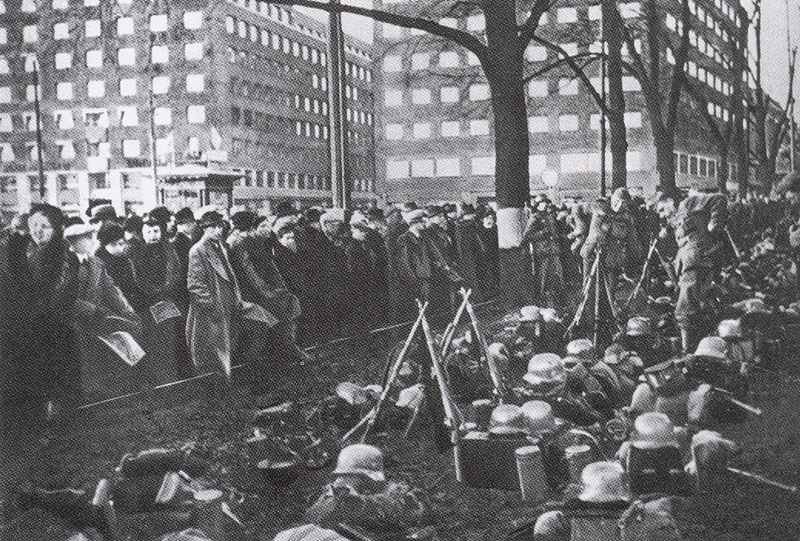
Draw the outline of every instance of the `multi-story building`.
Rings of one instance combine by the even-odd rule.
[[[210,171],[234,177],[233,202],[258,207],[283,199],[323,202],[329,200],[326,26],[291,9],[253,0],[203,2],[182,0],[163,3],[135,0],[0,0],[0,207],[5,214],[22,210],[40,199],[36,141],[37,75],[45,186],[43,199],[73,212],[87,207],[92,199],[110,199],[120,213],[126,209],[146,209],[163,201],[173,207],[193,199],[197,194],[183,188],[171,189],[163,179],[190,179]],[[348,39],[346,49],[350,161],[355,198],[371,198],[374,190],[372,158],[372,77],[368,47]]]
[[[390,201],[417,199],[492,198],[494,193],[494,141],[489,89],[476,56],[456,45],[395,26],[375,24],[375,39],[377,88],[383,93],[376,98],[376,137],[378,190]],[[526,86],[530,151],[529,155],[531,191],[546,191],[541,174],[548,170],[557,173],[559,191],[596,195],[599,189],[601,121],[598,105],[566,65],[547,70],[543,68],[557,61],[557,54],[533,42],[525,51],[527,74]],[[721,53],[732,38],[723,28],[736,20],[735,0],[689,1],[693,19],[686,73],[697,84],[707,85],[711,96],[709,111],[722,122],[730,118],[726,106],[733,85]],[[599,3],[571,0],[547,11],[540,21],[540,34],[561,46],[568,55],[601,52],[602,13]],[[684,96],[680,109],[675,158],[679,185],[715,183],[717,174],[717,150],[688,96]],[[626,72],[622,81],[626,106],[628,184],[651,192],[657,184],[656,157],[640,83]],[[460,16],[444,15],[438,23],[482,36],[486,23],[481,12],[467,13]],[[639,2],[618,3],[621,16],[629,22],[642,15]],[[414,11],[418,1],[384,0],[385,9]],[[584,69],[596,89],[601,89],[600,66],[597,60]],[[681,30],[674,14],[662,13],[664,32],[676,33]],[[660,52],[665,67],[675,60],[667,48]]]

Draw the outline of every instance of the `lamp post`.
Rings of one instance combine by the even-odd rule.
[[[43,143],[42,139],[41,118],[40,93],[40,76],[38,59],[34,57],[33,63],[34,99],[35,119],[36,145],[40,200],[44,203],[46,187],[45,184],[43,158],[42,147]]]

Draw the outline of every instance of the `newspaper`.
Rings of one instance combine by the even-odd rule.
[[[170,300],[162,300],[149,307],[150,312],[156,325],[158,325],[170,319],[178,318],[182,315],[175,303]]]
[[[108,347],[129,366],[133,367],[145,356],[145,352],[130,333],[123,331],[117,331],[100,335],[97,338]]]

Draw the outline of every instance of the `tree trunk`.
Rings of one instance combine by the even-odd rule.
[[[512,307],[531,302],[531,270],[529,256],[522,239],[526,222],[525,207],[530,197],[528,160],[529,150],[526,101],[523,82],[523,55],[516,36],[515,2],[511,0],[494,0],[485,4],[485,10],[488,56],[487,65],[483,66],[492,94],[491,104],[494,118],[495,140],[495,191],[498,208],[497,217],[501,281],[506,303]]]
[[[607,76],[609,87],[609,100],[607,117],[609,125],[610,144],[612,160],[612,190],[627,186],[627,134],[624,118],[625,102],[622,84],[622,77],[623,73],[621,57],[622,37],[622,31],[619,27],[619,18],[613,15],[616,8],[615,0],[603,0],[602,10],[603,28],[608,49]]]
[[[727,145],[722,142],[718,143],[719,149],[719,159],[717,171],[717,188],[720,193],[727,193],[727,185],[729,178],[729,149]]]
[[[674,139],[668,135],[662,133],[658,133],[654,130],[653,136],[656,152],[657,169],[659,177],[658,191],[668,194],[675,195],[677,192],[675,173],[674,154]]]

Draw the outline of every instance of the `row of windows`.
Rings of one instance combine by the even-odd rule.
[[[28,13],[35,13],[37,9],[37,4],[38,0],[22,0],[20,4],[20,11]],[[70,0],[52,0],[52,8],[55,10],[66,10],[70,9]],[[100,5],[100,0],[72,0],[73,4],[79,4],[88,7],[96,7]],[[129,5],[133,3],[133,0],[115,0],[115,3],[122,5]],[[0,14],[6,13],[6,3],[4,0],[0,0]]]
[[[446,17],[439,19],[438,23],[443,26],[451,28],[458,28],[471,32],[484,32],[486,27],[485,19],[483,14],[477,13],[468,16],[461,21],[454,17]],[[556,22],[560,24],[578,22],[578,9],[573,7],[563,7],[556,10]],[[391,40],[404,38],[409,30],[390,24],[382,24],[381,29],[383,37]],[[639,2],[619,3],[618,8],[622,17],[627,18],[632,18],[640,16],[641,7]],[[587,17],[591,20],[599,20],[601,16],[600,6],[590,6],[587,11]],[[546,11],[539,20],[539,26],[548,24],[549,16]],[[384,4],[404,2],[408,0],[384,0]],[[411,28],[410,35],[420,35],[424,32]]]
[[[114,23],[116,35],[120,37],[135,35],[135,19],[130,16],[117,17]],[[204,16],[202,11],[186,11],[183,15],[183,27],[187,30],[199,30],[203,28]],[[71,28],[69,22],[58,22],[52,25],[52,39],[56,41],[69,40],[76,28]],[[166,32],[169,28],[169,16],[165,14],[157,14],[149,16],[149,30],[154,33]],[[83,37],[87,39],[100,37],[103,31],[101,19],[87,19],[83,25]],[[36,43],[40,38],[39,25],[24,25],[22,29],[22,42],[27,43]]]
[[[108,128],[112,123],[109,113],[110,109],[102,108],[84,109],[82,118],[84,127],[93,127]],[[115,125],[126,127],[134,127],[139,125],[140,121],[139,109],[136,105],[116,106]],[[61,130],[69,130],[75,128],[75,116],[72,110],[66,109],[53,111],[53,122]],[[206,122],[206,107],[202,105],[189,105],[184,110],[186,121],[191,124],[202,124]],[[173,109],[169,107],[159,106],[153,108],[153,121],[155,125],[162,126],[172,125],[174,120]],[[141,118],[146,120],[147,112]]]
[[[718,178],[719,170],[719,165],[716,159],[705,156],[678,152],[674,152],[674,166],[677,173],[712,179]],[[734,164],[729,164],[729,178],[735,178],[736,167]]]
[[[446,137],[473,136],[490,135],[490,122],[486,119],[473,119],[468,121],[443,121],[437,124],[429,122],[418,122],[411,124],[410,131],[405,124],[393,123],[385,124],[384,135],[387,140],[404,140],[410,135],[411,139],[426,139],[436,136]],[[563,114],[555,117],[543,116],[532,116],[528,118],[528,128],[531,133],[548,133],[577,131],[580,126],[579,114]],[[640,112],[626,112],[624,117],[627,129],[642,128],[642,116]],[[593,130],[600,130],[600,114],[592,114],[589,118],[589,127]]]
[[[89,80],[86,85],[86,98],[101,99],[110,94],[106,80]],[[126,97],[136,96],[139,89],[139,81],[137,78],[121,78],[115,86],[119,96]],[[205,74],[188,74],[185,80],[185,92],[192,94],[205,92]],[[75,85],[71,82],[60,82],[55,85],[55,96],[60,101],[68,101],[75,100]],[[176,90],[171,88],[171,81],[169,76],[158,76],[151,79],[151,86],[153,94],[160,95]],[[29,85],[24,86],[24,100],[28,102],[35,102],[38,89],[39,100],[48,96],[43,96],[41,85]],[[10,103],[15,100],[12,91],[12,87],[0,87],[0,103]]]
[[[243,20],[237,19],[231,16],[226,16],[226,33],[234,34],[243,39],[248,39],[254,43],[260,43],[263,47],[273,49],[314,64],[318,64],[324,67],[327,65],[327,54],[314,47],[303,44],[281,35]],[[372,79],[372,74],[370,70],[346,60],[345,67],[346,75],[369,83]]]
[[[464,176],[495,176],[495,156],[479,156],[469,158],[469,173],[465,172],[466,167],[462,167],[462,160],[466,166],[467,158],[452,157],[420,158],[411,160],[395,158],[388,158],[386,164],[386,179],[429,178],[443,178]],[[559,167],[554,168],[565,174],[598,172],[601,166],[600,153],[565,153],[558,156],[560,162]],[[529,160],[529,174],[533,178],[548,168],[548,160],[546,155],[530,155]],[[637,151],[629,151],[626,156],[627,170],[632,171],[642,170],[641,153]],[[606,162],[609,170],[611,166],[610,155]]]
[[[238,185],[245,187],[261,187],[287,189],[330,190],[332,185],[329,177],[319,175],[274,171],[245,169]],[[360,192],[374,192],[374,179],[362,178],[356,178],[352,180],[354,190]]]

